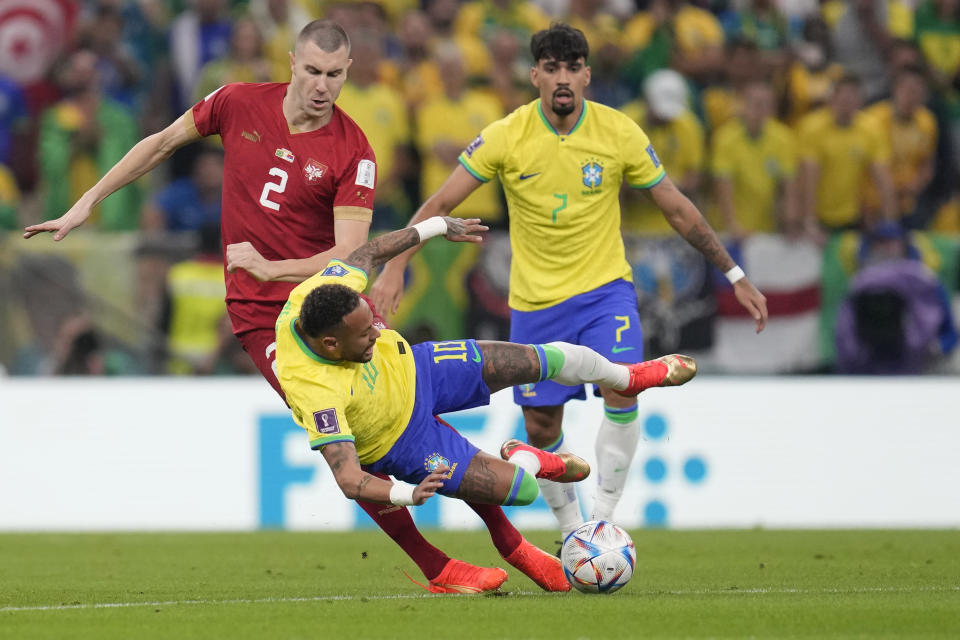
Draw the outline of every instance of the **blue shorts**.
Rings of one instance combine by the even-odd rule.
[[[438,493],[452,495],[457,492],[468,465],[479,449],[452,428],[436,419],[435,415],[489,404],[490,391],[482,377],[482,355],[474,339],[462,341],[428,342],[412,346],[416,370],[416,387],[414,408],[407,428],[385,456],[364,468],[385,473],[412,484],[417,484],[441,464],[450,468],[450,475]]]
[[[588,292],[573,297],[546,309],[528,312],[512,310],[510,342],[533,344],[561,341],[589,347],[612,361],[627,363],[643,362],[643,343],[636,292],[632,283],[622,279],[618,279]],[[586,399],[584,385],[566,386],[548,380],[514,387],[514,399],[517,404],[525,406],[560,406],[569,399]]]

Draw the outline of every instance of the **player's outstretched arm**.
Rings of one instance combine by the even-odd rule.
[[[303,259],[288,259],[272,261],[268,260],[249,242],[234,243],[227,246],[225,255],[228,272],[232,273],[239,269],[244,269],[259,281],[301,282],[323,269],[334,258],[343,259],[354,250],[366,242],[370,225],[370,221],[352,220],[336,220],[334,224],[335,246],[325,251]]]
[[[24,231],[24,238],[29,238],[43,232],[51,232],[55,241],[61,240],[74,228],[86,221],[93,208],[114,192],[127,185],[151,170],[171,156],[176,149],[201,137],[193,124],[192,113],[188,111],[165,129],[140,141],[61,217],[26,227]]]
[[[408,223],[408,227],[424,221],[434,216],[447,216],[483,183],[474,177],[459,164],[439,189],[424,202]],[[393,258],[385,266],[371,288],[370,297],[376,308],[391,313],[396,311],[403,293],[403,274],[410,259],[420,247],[414,246]]]
[[[336,442],[323,447],[321,452],[330,467],[339,486],[347,498],[385,504],[407,505],[421,505],[443,485],[443,480],[448,469],[443,467],[430,474],[416,486],[384,480],[362,470],[356,451],[355,446],[352,442]]]
[[[407,228],[381,235],[355,250],[344,261],[369,273],[376,267],[397,255],[435,236],[444,235],[448,240],[456,242],[482,242],[482,237],[476,234],[488,230],[478,219],[465,219],[434,216]]]
[[[729,254],[710,225],[692,202],[678,190],[667,176],[662,181],[650,189],[650,194],[671,226],[692,246],[702,253],[707,260],[721,271],[728,274],[735,269],[739,270],[739,277],[734,283],[734,291],[737,299],[755,320],[758,332],[763,331],[768,316],[765,298],[743,274]]]

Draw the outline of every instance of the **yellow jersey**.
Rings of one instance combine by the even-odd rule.
[[[422,160],[421,181],[421,192],[425,194],[435,193],[445,181],[456,164],[444,163],[433,149],[434,145],[444,142],[451,144],[455,150],[466,147],[477,132],[489,123],[504,115],[498,101],[485,93],[474,90],[467,90],[455,101],[444,94],[424,102],[418,110],[416,117],[416,144]],[[490,222],[499,221],[503,217],[500,197],[495,188],[473,191],[454,211],[453,215],[464,218],[478,217]]]
[[[336,104],[360,126],[374,151],[377,161],[379,178],[384,179],[392,176],[398,147],[410,141],[410,128],[406,106],[402,95],[387,83],[378,82],[366,87],[360,87],[352,83],[345,83]]]
[[[463,167],[482,183],[498,175],[506,196],[512,252],[509,305],[518,311],[540,310],[618,279],[631,280],[631,269],[626,260],[620,228],[619,191],[624,182],[635,188],[650,188],[660,182],[666,174],[648,138],[636,123],[617,110],[585,99],[580,118],[568,134],[559,134],[546,119],[539,98],[486,127],[458,158]]]
[[[900,214],[907,215],[912,213],[916,205],[914,197],[904,189],[914,183],[921,168],[933,159],[936,152],[938,129],[935,116],[927,107],[920,106],[908,120],[902,120],[896,117],[891,100],[886,100],[870,106],[864,111],[865,117],[871,121],[873,130],[886,138],[891,151],[891,174],[898,193],[898,206]],[[871,209],[880,209],[879,195],[871,181],[866,181],[864,195],[866,206]]]
[[[884,138],[871,128],[871,122],[862,112],[857,113],[849,126],[838,126],[832,112],[825,107],[807,115],[799,124],[798,134],[801,159],[815,162],[819,167],[819,180],[816,196],[816,211],[818,218],[824,225],[834,228],[852,224],[859,220],[861,212],[861,186],[873,164],[887,164],[890,156],[889,147]]]
[[[700,172],[703,168],[705,153],[705,137],[702,125],[695,115],[687,109],[673,120],[654,127],[649,126],[647,119],[647,110],[643,101],[635,100],[623,106],[622,111],[646,132],[664,167],[668,168],[676,183],[684,182],[688,174]],[[630,198],[625,203],[623,217],[623,229],[640,233],[672,233],[673,229],[666,220],[659,208],[648,198]]]
[[[307,431],[311,448],[316,450],[334,442],[353,441],[361,464],[370,464],[383,457],[388,452],[407,426],[414,407],[416,377],[414,360],[410,346],[399,333],[384,328],[375,344],[372,359],[365,363],[328,360],[312,351],[293,327],[305,298],[314,288],[327,284],[341,284],[361,293],[367,285],[367,274],[361,270],[334,259],[325,269],[297,286],[291,293],[276,322],[276,373],[295,421]]]
[[[776,203],[780,182],[795,177],[797,166],[796,141],[791,129],[773,119],[767,120],[758,138],[751,137],[741,119],[734,119],[721,127],[715,134],[711,163],[713,175],[729,179],[732,183],[735,214],[738,222],[743,229],[754,232],[775,232],[777,226]]]

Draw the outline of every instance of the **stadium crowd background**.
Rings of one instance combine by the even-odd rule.
[[[955,319],[960,301],[960,0],[699,0],[614,0],[321,2],[314,0],[53,0],[43,16],[25,0],[0,0],[0,300],[0,367],[9,375],[237,374],[255,372],[226,322],[218,231],[222,154],[215,140],[184,148],[169,163],[104,201],[84,228],[59,245],[44,236],[25,242],[18,231],[31,222],[58,217],[141,137],[157,131],[222,83],[289,80],[289,46],[302,25],[318,16],[338,20],[351,35],[354,61],[338,104],[363,127],[379,159],[374,231],[398,228],[447,176],[461,151],[485,125],[535,97],[529,82],[529,35],[558,19],[584,30],[591,47],[589,99],[622,108],[645,128],[672,179],[703,209],[770,303],[769,329],[757,337],[722,279],[674,233],[643,194],[623,194],[623,224],[651,357],[680,349],[697,355],[708,373],[960,373]],[[495,228],[483,247],[433,242],[411,264],[405,301],[391,323],[412,338],[506,337],[509,246],[503,197],[496,186],[477,190],[456,212],[481,218]]]

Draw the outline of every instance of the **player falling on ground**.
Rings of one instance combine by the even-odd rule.
[[[513,256],[510,272],[511,342],[534,343],[555,339],[588,346],[611,360],[632,363],[643,361],[643,345],[636,294],[620,231],[619,195],[622,184],[647,191],[673,228],[732,281],[736,297],[755,320],[759,332],[768,318],[765,299],[737,266],[700,212],[672,183],[642,128],[618,111],[583,98],[590,79],[587,42],[581,31],[560,23],[533,35],[530,48],[535,64],[529,75],[541,97],[486,127],[459,157],[460,164],[436,193],[425,202],[409,224],[450,212],[480,185],[498,176],[507,198]],[[605,408],[596,442],[598,480],[591,519],[612,520],[626,482],[639,437],[637,398],[622,396],[606,385],[599,385]],[[514,398],[522,407],[529,443],[551,452],[564,451],[562,427],[563,404],[573,398],[585,399],[584,388],[545,380],[516,387]],[[541,492],[552,509],[565,536],[584,521],[574,488],[541,480]],[[404,269],[415,248],[388,262],[370,293],[379,308],[394,312],[402,293]]]
[[[503,342],[465,340],[423,343],[412,346],[397,332],[375,326],[373,312],[361,295],[373,267],[433,236],[444,235],[451,241],[469,241],[474,234],[485,229],[478,220],[434,217],[409,228],[382,235],[352,252],[344,261],[333,260],[323,271],[294,288],[277,321],[277,374],[296,422],[308,431],[311,448],[321,451],[346,497],[402,506],[421,504],[436,492],[474,502],[508,506],[530,504],[539,494],[535,477],[565,484],[585,478],[589,473],[587,462],[568,453],[553,454],[513,440],[501,447],[501,460],[481,451],[434,415],[488,404],[491,393],[510,386],[550,380],[562,385],[594,383],[631,396],[649,387],[682,385],[697,372],[692,358],[678,355],[628,366],[613,363],[587,347],[560,342],[526,345]],[[389,474],[405,482],[393,483],[367,471]],[[559,560],[539,550],[540,556],[559,566]],[[515,550],[498,549],[507,559]]]
[[[228,261],[226,304],[235,334],[266,380],[284,397],[273,368],[275,349],[274,323],[294,284],[262,281],[277,279],[298,282],[320,270],[333,257],[343,257],[367,240],[375,193],[375,157],[361,129],[334,104],[351,63],[348,36],[338,24],[320,19],[303,28],[290,55],[291,79],[289,83],[228,84],[195,105],[165,129],[140,141],[62,217],[25,228],[24,238],[49,231],[57,242],[88,219],[93,208],[108,196],[156,167],[182,146],[219,133],[225,153],[221,228]],[[486,589],[497,571],[452,559],[423,539],[407,511],[359,500],[359,505],[413,559],[429,581],[432,592]],[[497,506],[471,505],[484,521],[498,547],[515,548],[520,535]],[[547,590],[566,586],[549,564],[546,577],[536,556],[519,554],[512,560]]]

